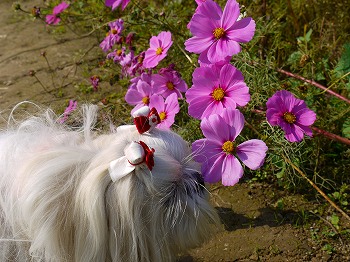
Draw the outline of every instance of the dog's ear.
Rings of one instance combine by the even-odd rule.
[[[108,239],[109,241],[108,218],[105,197],[106,191],[111,182],[108,172],[108,163],[105,163],[105,159],[99,158],[93,159],[88,168],[82,175],[81,181],[77,188],[75,197],[74,220],[77,221],[75,228],[75,236],[74,243],[75,257],[80,261],[107,261]]]
[[[38,256],[47,259],[54,257],[60,260],[65,260],[70,259],[74,241],[72,237],[74,233],[74,213],[73,215],[75,187],[79,182],[81,171],[85,169],[85,163],[90,161],[91,155],[90,151],[77,149],[73,147],[61,147],[45,148],[45,154],[37,153],[29,157],[23,162],[17,177],[18,183],[13,184],[12,190],[18,194],[18,201],[14,201],[13,209],[17,209],[17,214],[15,227],[20,227],[14,229],[15,234],[23,234],[31,240],[31,246],[29,252],[34,256]]]

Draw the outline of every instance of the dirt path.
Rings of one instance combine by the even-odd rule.
[[[15,12],[12,7],[14,1],[6,0],[0,1],[0,98],[1,104],[0,109],[3,110],[13,107],[17,102],[25,100],[34,101],[49,106],[63,99],[58,97],[55,99],[50,91],[59,86],[66,88],[74,88],[74,84],[83,81],[87,82],[88,78],[84,73],[83,63],[94,59],[94,50],[86,54],[86,51],[92,48],[98,49],[95,38],[81,37],[69,32],[61,36],[49,33],[48,29],[42,21],[32,19],[27,15],[21,12]],[[40,6],[44,2],[39,0],[23,1],[21,5],[24,10],[30,10],[35,5]],[[36,77],[30,76],[30,71],[35,72]],[[41,55],[45,52],[47,60]],[[65,90],[61,90],[66,94]]]
[[[193,250],[179,260],[182,261],[316,261],[350,261],[349,243],[337,237],[325,242],[322,230],[326,228],[332,231],[329,222],[321,220],[315,216],[310,217],[306,211],[316,204],[305,200],[300,196],[291,195],[265,184],[254,184],[242,183],[234,187],[226,188],[218,186],[211,187],[213,203],[219,212],[222,222],[222,226],[209,242],[200,248]],[[20,101],[28,100],[49,106],[62,102],[62,98],[55,98],[45,90],[38,80],[49,90],[61,85],[68,89],[81,81],[88,81],[88,72],[84,72],[84,62],[94,60],[94,54],[98,51],[96,40],[92,38],[81,38],[71,33],[64,34],[63,38],[48,33],[44,24],[39,21],[32,21],[25,15],[11,11],[12,1],[8,0],[1,0],[0,5],[0,112],[4,112]],[[40,0],[32,0],[21,3],[24,9],[29,9],[35,5],[42,4]],[[45,51],[51,67],[55,69],[54,79],[46,61],[41,53]],[[86,50],[95,45],[96,52],[92,51],[85,55]],[[35,70],[37,78],[29,75],[30,70]],[[324,246],[331,242],[331,249]],[[282,198],[283,206],[279,205]]]

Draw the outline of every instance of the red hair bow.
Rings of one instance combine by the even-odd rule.
[[[154,107],[150,110],[149,107],[146,106],[141,108],[134,113],[134,123],[139,133],[141,134],[150,130],[155,127],[155,126],[161,122],[159,115],[157,111]]]

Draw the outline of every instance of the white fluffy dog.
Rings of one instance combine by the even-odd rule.
[[[130,261],[173,261],[179,253],[199,245],[210,236],[210,230],[218,221],[217,213],[208,201],[208,195],[197,166],[192,160],[189,146],[182,138],[173,132],[160,130],[156,128],[140,134],[134,126],[125,126],[110,134],[98,135],[92,131],[96,116],[96,106],[85,106],[83,112],[84,125],[78,130],[73,130],[57,122],[57,118],[49,109],[41,117],[32,117],[0,133],[0,261],[115,261],[119,262]]]

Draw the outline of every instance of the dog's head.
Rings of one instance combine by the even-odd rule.
[[[114,135],[99,138],[93,142],[100,152],[92,160],[84,175],[77,191],[77,204],[76,215],[82,223],[77,227],[83,241],[76,249],[81,254],[75,254],[85,261],[90,261],[102,256],[101,250],[107,250],[112,261],[171,261],[178,253],[200,245],[210,237],[210,229],[217,223],[218,219],[215,209],[209,204],[208,195],[198,164],[193,161],[190,146],[178,135],[171,131],[154,128],[146,132],[140,132],[139,126],[120,126]],[[86,253],[87,249],[92,252]]]

